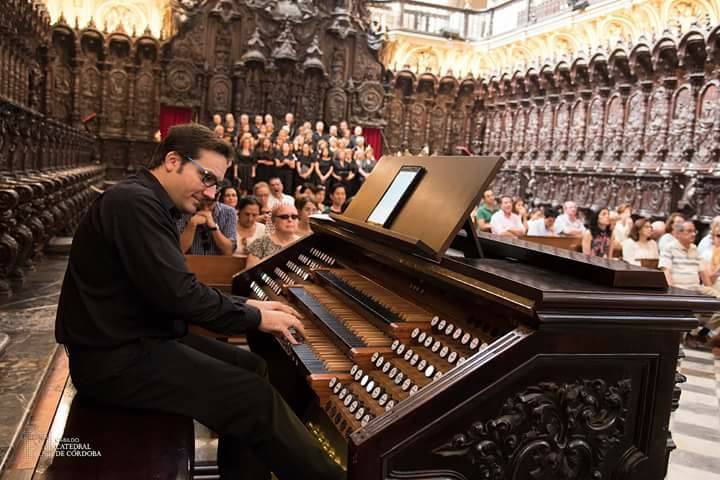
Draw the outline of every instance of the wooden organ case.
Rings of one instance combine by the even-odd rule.
[[[292,304],[305,316],[306,341],[297,347],[260,332],[248,336],[250,347],[268,361],[271,380],[334,460],[347,468],[349,479],[434,479],[438,480],[505,479],[662,479],[665,475],[669,453],[674,447],[668,427],[670,413],[678,405],[682,376],[675,372],[682,332],[697,325],[694,313],[720,310],[717,300],[667,286],[663,273],[544,246],[487,236],[476,237],[467,219],[499,165],[497,157],[384,157],[344,214],[311,221],[314,233],[233,278],[233,293],[265,300],[277,300]],[[384,226],[367,222],[394,187],[403,167],[419,168],[424,174]]]

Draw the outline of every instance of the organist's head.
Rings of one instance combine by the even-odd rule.
[[[191,214],[196,212],[204,200],[214,200],[218,183],[222,180],[234,154],[232,146],[221,138],[217,138],[209,128],[198,124],[185,124],[173,126],[158,147],[147,166],[165,190],[176,208],[182,212]]]

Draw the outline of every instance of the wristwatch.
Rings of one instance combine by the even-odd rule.
[[[207,230],[210,231],[217,231],[218,229],[218,227],[216,226],[214,227],[208,227]]]

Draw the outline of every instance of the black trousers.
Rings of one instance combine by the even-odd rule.
[[[345,473],[327,457],[315,440],[267,380],[267,366],[262,358],[250,352],[210,338],[189,335],[181,340],[143,340],[130,355],[122,355],[122,367],[118,368],[118,361],[109,362],[111,374],[107,379],[97,369],[103,369],[102,354],[69,350],[71,375],[79,393],[99,403],[114,406],[155,410],[192,417],[219,434],[218,461],[222,479],[269,479],[271,470],[280,479],[336,480],[345,478]],[[93,371],[93,381],[86,381],[81,372]]]

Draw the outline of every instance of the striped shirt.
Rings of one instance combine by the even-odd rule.
[[[233,253],[237,246],[237,213],[233,207],[217,202],[213,208],[213,218],[220,232],[231,241]],[[195,255],[224,255],[217,246],[212,236],[212,232],[208,231],[206,225],[199,225],[196,229],[191,248],[188,254]],[[193,215],[185,214],[177,222],[178,233],[182,233],[190,219]]]
[[[705,264],[701,259],[695,244],[692,244],[686,249],[674,238],[665,245],[661,252],[658,267],[670,270],[672,281],[672,286],[681,288],[692,289],[698,288],[700,284],[700,280],[699,273],[705,268]]]

